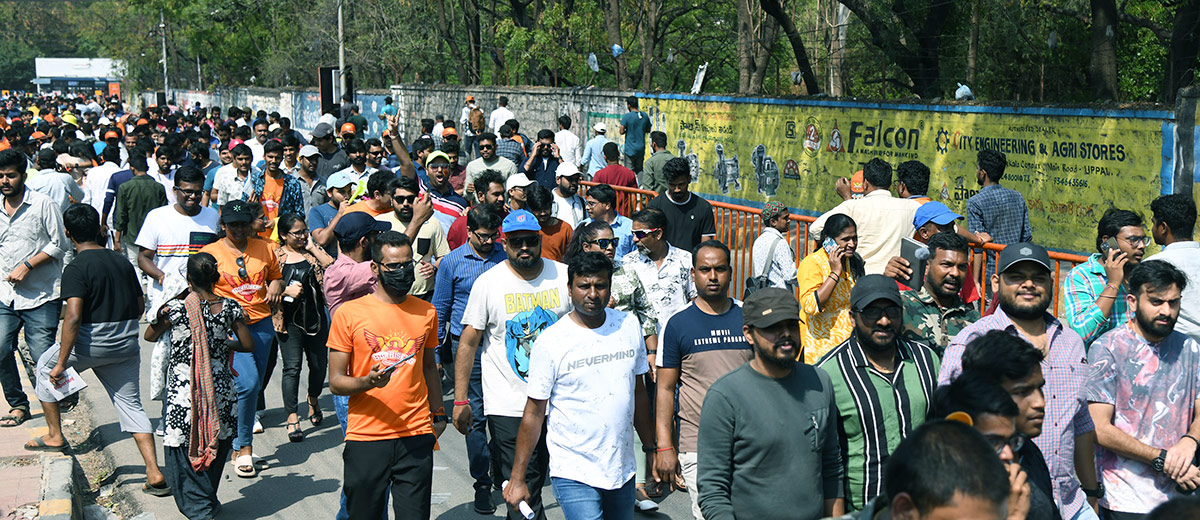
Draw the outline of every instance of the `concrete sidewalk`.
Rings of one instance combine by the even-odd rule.
[[[74,462],[72,456],[56,453],[41,453],[24,450],[24,445],[31,439],[47,433],[40,404],[33,391],[34,387],[28,379],[23,366],[17,363],[23,387],[30,402],[30,419],[18,427],[0,428],[0,518],[19,518],[68,519],[80,510],[73,480]]]

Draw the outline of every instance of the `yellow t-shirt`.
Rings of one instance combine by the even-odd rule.
[[[798,287],[800,292],[802,359],[807,364],[814,364],[828,352],[849,338],[854,328],[853,320],[849,312],[851,290],[854,284],[853,276],[845,268],[830,298],[818,305],[816,297],[817,290],[831,273],[828,255],[822,247],[802,260],[798,268]]]

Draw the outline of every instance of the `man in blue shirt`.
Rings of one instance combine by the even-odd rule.
[[[501,221],[499,213],[491,205],[479,205],[467,212],[468,241],[443,258],[437,271],[433,301],[439,320],[438,327],[440,364],[453,366],[453,357],[457,352],[458,342],[463,328],[462,319],[472,287],[482,273],[508,259],[502,247],[496,247]],[[496,507],[491,495],[493,482],[490,473],[491,466],[482,396],[481,357],[482,349],[478,349],[468,385],[468,398],[472,411],[472,425],[466,437],[469,471],[474,481],[475,495],[474,510],[480,514],[492,514]],[[454,371],[447,369],[446,374],[453,380]]]
[[[338,249],[335,239],[334,230],[338,222],[351,204],[349,200],[354,188],[355,183],[348,173],[342,172],[336,172],[325,183],[328,202],[314,207],[308,211],[307,221],[314,243],[323,248],[336,259],[338,253]]]
[[[608,165],[603,154],[603,148],[609,141],[606,135],[607,128],[603,122],[599,122],[592,126],[595,134],[596,135],[585,144],[583,156],[580,161],[581,166],[586,169],[586,180],[590,180],[596,172]]]
[[[626,98],[626,103],[629,110],[620,120],[620,133],[625,136],[623,151],[623,165],[637,173],[642,171],[645,148],[645,138],[651,127],[651,122],[649,117],[638,109],[638,101],[635,96],[631,95]]]

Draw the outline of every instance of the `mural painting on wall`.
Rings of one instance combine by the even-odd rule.
[[[967,200],[978,192],[976,157],[979,150],[990,149],[1005,153],[1009,164],[1000,184],[1020,191],[1027,200],[1035,240],[1060,251],[1089,252],[1094,248],[1094,225],[1107,207],[1114,206],[1142,211],[1160,194],[1163,174],[1170,174],[1171,151],[1163,142],[1171,127],[1168,113],[981,107],[935,107],[836,102],[806,104],[739,102],[733,100],[645,95],[642,102],[655,127],[676,143],[677,156],[686,158],[692,167],[693,191],[733,202],[757,206],[774,199],[813,216],[841,202],[833,187],[837,178],[850,176],[872,158],[882,158],[895,167],[908,160],[919,160],[932,170],[928,194],[965,216]],[[742,169],[753,174],[753,182],[742,182]]]

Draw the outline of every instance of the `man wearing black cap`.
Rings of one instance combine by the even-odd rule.
[[[795,362],[800,347],[799,306],[791,291],[768,287],[752,294],[744,303],[742,334],[754,350],[754,359],[717,380],[707,392],[701,415],[698,470],[699,504],[707,520],[738,518],[821,518],[844,514],[842,459],[836,421],[838,414],[831,377],[812,366]]]
[[[1040,366],[1044,375],[1045,417],[1042,434],[1033,440],[1045,457],[1052,481],[1054,499],[1065,519],[1092,511],[1084,494],[1099,499],[1104,493],[1097,485],[1094,446],[1096,439],[1094,423],[1088,412],[1084,386],[1089,373],[1083,339],[1047,311],[1054,300],[1052,264],[1045,248],[1032,243],[1023,242],[1006,246],[999,254],[996,262],[999,274],[992,274],[991,285],[993,292],[999,295],[999,308],[992,314],[963,329],[951,342],[944,355],[938,382],[946,385],[961,372],[963,353],[967,344],[991,331],[998,330],[1024,339],[1045,354]]]
[[[340,149],[335,139],[333,127],[327,123],[319,123],[312,132],[311,144],[318,148],[321,156],[317,164],[316,173],[319,178],[327,179],[331,175],[349,166],[349,160],[344,150]]]
[[[895,280],[878,274],[861,277],[851,291],[850,310],[856,327],[851,337],[828,353],[816,364],[831,377],[835,391],[838,417],[847,447],[844,482],[847,511],[857,511],[883,492],[883,469],[889,455],[912,430],[924,422],[937,381],[939,361],[933,350],[926,344],[901,337],[903,326],[902,301]]]

